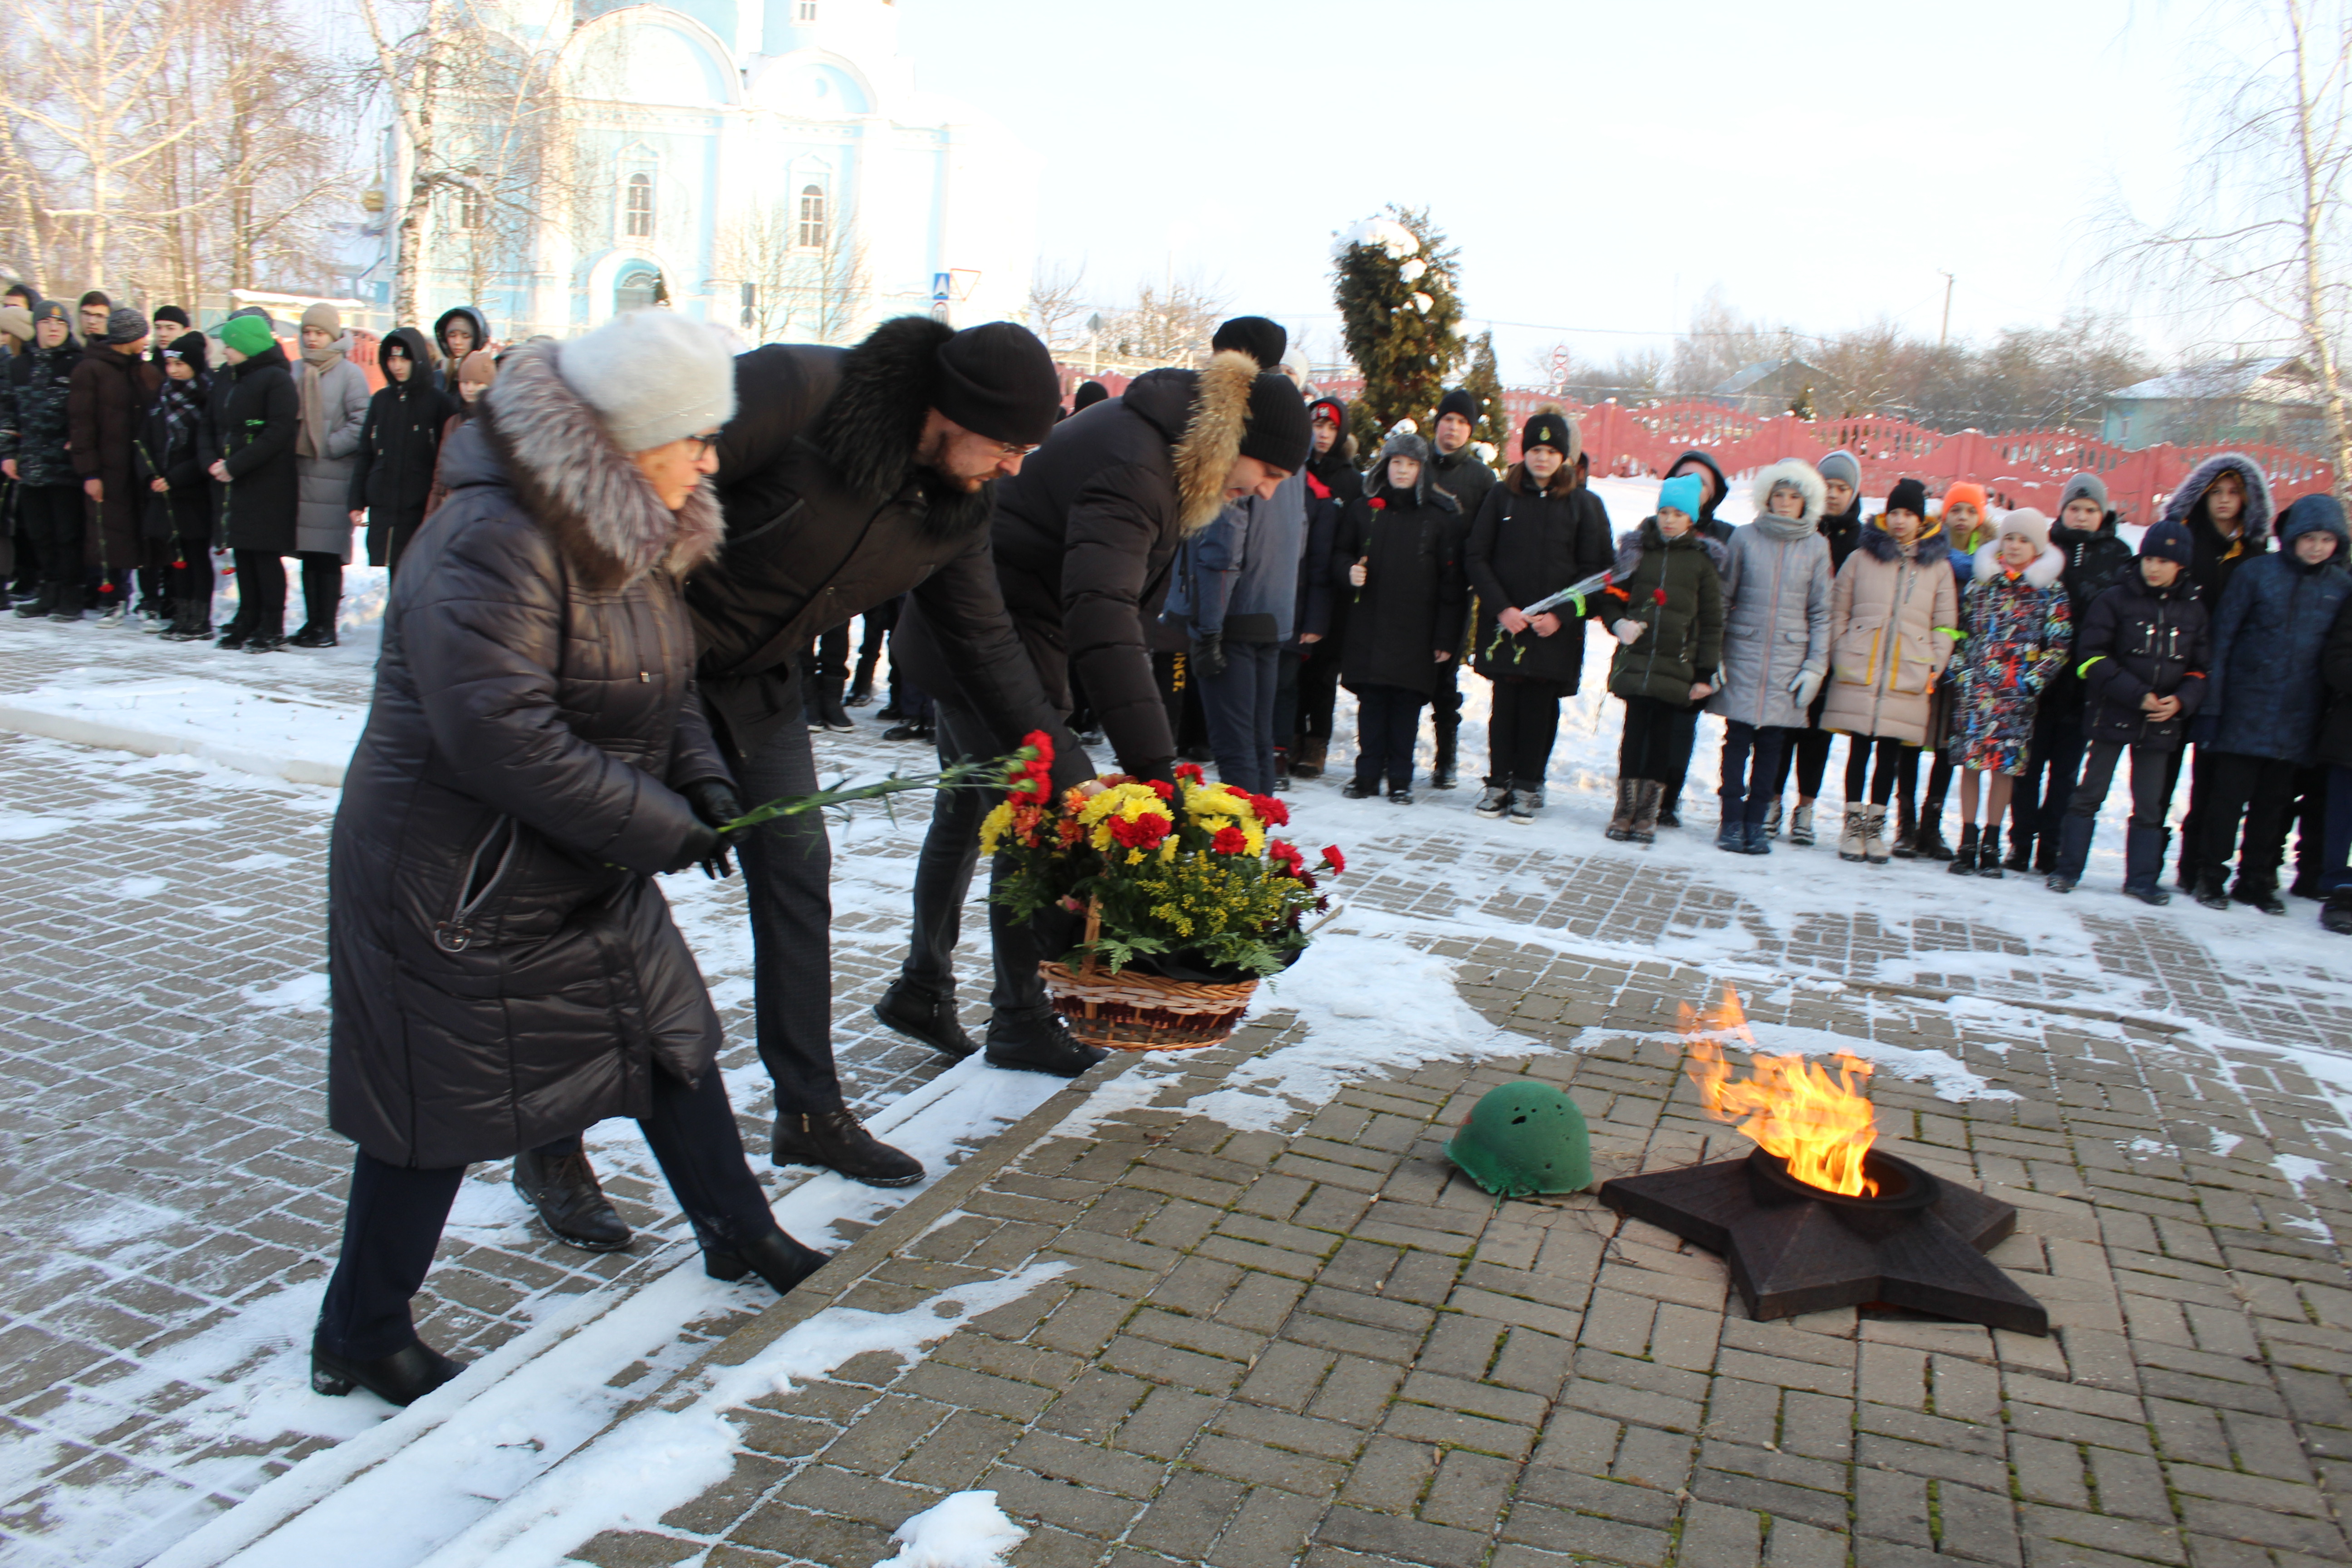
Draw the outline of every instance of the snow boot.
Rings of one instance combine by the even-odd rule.
[[[1864,857],[1869,864],[1882,866],[1889,863],[1890,847],[1885,836],[1887,806],[1874,804],[1865,807],[1864,817]]]
[[[1638,801],[1640,781],[1622,778],[1618,781],[1615,809],[1611,821],[1605,830],[1605,837],[1612,841],[1623,842],[1632,841],[1633,821]]]
[[[2283,916],[2288,912],[2288,906],[2279,896],[2274,884],[2251,883],[2242,873],[2230,893],[2231,901],[2253,907],[2269,915]]]
[[[2005,875],[2005,869],[2000,855],[2000,828],[1996,825],[1989,824],[1981,828],[1975,872],[1981,877],[2001,879]]]
[[[775,1166],[803,1165],[828,1168],[853,1181],[870,1186],[891,1188],[909,1185],[922,1179],[925,1168],[918,1159],[875,1138],[848,1109],[838,1107],[824,1112],[777,1115],[772,1130],[772,1162]]]
[[[2222,870],[2200,865],[2196,872],[2196,881],[2192,896],[2198,904],[2210,910],[2227,911],[2231,901],[2225,889],[2225,876]]]
[[[1631,840],[1647,846],[1654,843],[1657,831],[1662,824],[1662,807],[1665,788],[1661,781],[1644,779],[1638,782],[1631,835]]]
[[[2170,895],[2158,886],[2169,835],[2164,827],[2144,827],[2134,824],[2127,830],[2126,852],[2126,876],[2123,891],[2148,905],[2160,907],[2169,903]],[[2084,817],[2083,853],[2075,854],[2070,838],[2062,848],[2062,858],[2069,858],[2078,872],[2086,858],[2093,819]],[[2076,819],[2069,813],[2068,831]]]
[[[1444,731],[1437,735],[1431,781],[1433,789],[1450,790],[1457,786],[1456,731]]]
[[[23,604],[15,606],[14,614],[21,618],[35,619],[47,616],[56,609],[59,595],[59,587],[53,584],[43,584],[34,596]]]
[[[1541,792],[1515,789],[1510,795],[1507,818],[1514,825],[1525,826],[1532,824],[1542,803]]]
[[[1866,858],[1864,826],[1864,806],[1858,804],[1850,804],[1845,806],[1842,831],[1838,849],[1841,859],[1851,862],[1861,862]]]
[[[1947,863],[1953,858],[1954,850],[1942,835],[1940,826],[1940,811],[1934,814],[1922,816],[1916,823],[1915,847],[1916,858]]]
[[[1816,808],[1812,804],[1796,805],[1789,816],[1788,838],[1792,847],[1810,847],[1816,844],[1815,819]]]
[[[364,1388],[393,1405],[405,1407],[458,1375],[467,1363],[446,1357],[417,1340],[389,1355],[362,1362],[329,1352],[314,1335],[311,1355],[310,1386],[315,1393],[334,1397],[350,1394],[354,1387]]]
[[[1747,853],[1746,827],[1743,816],[1727,808],[1720,821],[1715,845],[1719,851],[1743,855]]]
[[[1771,836],[1764,823],[1747,823],[1745,826],[1745,853],[1753,856],[1768,855],[1771,853]]]
[[[1979,829],[1974,825],[1963,825],[1959,846],[1950,858],[1948,872],[1957,875],[1973,875],[1978,868],[1979,847]]]
[[[1777,838],[1782,832],[1784,813],[1783,801],[1776,796],[1768,805],[1762,826],[1769,837]]]
[[[2352,935],[2352,885],[2339,888],[2329,895],[2319,917],[2319,922],[2323,929],[2339,934]]]
[[[1512,798],[1512,791],[1507,785],[1489,784],[1483,788],[1480,797],[1474,806],[1475,814],[1490,819],[1502,816],[1508,810]]]
[[[1889,849],[1890,857],[1909,859],[1916,858],[1916,824],[1915,808],[1912,803],[1899,793],[1895,801],[1896,830]]]
[[[2022,874],[2033,869],[2033,858],[2036,834],[2017,830],[2012,818],[2010,850],[2002,864],[2006,870]]]

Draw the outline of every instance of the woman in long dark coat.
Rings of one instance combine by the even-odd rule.
[[[387,384],[372,396],[362,431],[350,488],[350,509],[354,525],[365,515],[367,556],[371,564],[384,565],[396,574],[403,553],[426,515],[445,426],[460,407],[453,395],[441,390],[431,373],[430,348],[418,330],[403,326],[385,335],[378,354]]]
[[[327,1291],[313,1350],[313,1386],[334,1394],[359,1384],[404,1404],[456,1375],[460,1366],[418,1342],[408,1315],[468,1163],[520,1156],[614,1115],[636,1117],[719,1279],[755,1272],[785,1291],[824,1260],[781,1231],[746,1163],[716,1062],[723,1032],[695,963],[651,874],[713,862],[739,805],[691,685],[695,642],[677,584],[720,540],[710,443],[734,406],[731,356],[714,331],[669,312],[640,312],[566,344],[529,345],[512,356],[485,409],[446,454],[453,494],[414,541],[387,606],[371,719],[349,768],[334,827],[330,880],[331,1123],[359,1144],[341,1256]]]

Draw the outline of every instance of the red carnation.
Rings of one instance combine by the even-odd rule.
[[[1662,586],[1653,590],[1654,602],[1662,606],[1668,603],[1668,595],[1666,590]]]
[[[1386,504],[1384,499],[1376,497],[1369,500],[1368,504],[1370,509],[1377,510],[1384,510]]]
[[[1268,856],[1281,864],[1288,874],[1295,878],[1304,878],[1304,856],[1294,844],[1280,840],[1273,840],[1268,847]]]
[[[1346,868],[1346,861],[1338,846],[1326,846],[1321,852],[1323,862],[1329,867],[1334,874],[1344,874]]]
[[[1049,769],[1055,758],[1054,747],[1049,736],[1044,731],[1031,731],[1024,736],[1023,744],[1024,748],[1034,748],[1036,754],[1035,760]]]
[[[1212,839],[1211,847],[1216,853],[1226,855],[1237,855],[1244,852],[1247,847],[1247,836],[1239,826],[1229,826],[1218,830]]]
[[[1113,817],[1110,822],[1110,833],[1117,842],[1129,848],[1145,850],[1158,848],[1173,826],[1171,819],[1155,813],[1148,813],[1131,820]]]
[[[1271,826],[1285,826],[1289,820],[1286,806],[1276,797],[1253,794],[1249,798],[1253,810],[1262,823]]]
[[[1172,800],[1174,794],[1174,786],[1166,780],[1150,780],[1150,787],[1164,801]]]
[[[1172,771],[1177,780],[1197,784],[1205,784],[1205,775],[1202,767],[1194,763],[1179,763]]]

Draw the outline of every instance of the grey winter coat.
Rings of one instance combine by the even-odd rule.
[[[729,777],[692,689],[695,645],[677,580],[717,548],[722,522],[708,485],[672,514],[558,374],[559,348],[520,349],[446,455],[452,495],[415,535],[391,591],[368,724],[352,760],[333,827],[329,877],[330,1123],[378,1160],[426,1170],[506,1157],[614,1116],[646,1114],[656,1069],[691,1084],[713,1069],[723,1033],[697,966],[650,874],[672,863],[696,829],[685,786]]]
[[[1757,520],[1733,531],[1724,584],[1726,623],[1717,692],[1706,703],[1706,710],[1734,721],[1762,727],[1803,728],[1809,720],[1789,686],[1802,672],[1825,675],[1828,660],[1830,609],[1834,580],[1828,541],[1817,531],[1826,490],[1811,466],[1792,458],[1763,469],[1754,480]],[[1767,502],[1777,482],[1793,479],[1805,493],[1805,513],[1794,520],[1769,516]]]
[[[303,382],[316,376],[325,412],[326,437],[318,452],[309,451],[305,436],[298,424],[296,458],[299,499],[297,518],[297,548],[299,552],[334,554],[347,565],[351,561],[353,530],[350,516],[352,482],[372,394],[364,373],[346,358],[339,358],[322,371],[306,362],[296,366],[298,405]]]
[[[1233,643],[1287,643],[1293,636],[1306,522],[1306,478],[1303,470],[1280,483],[1271,500],[1252,496],[1227,505],[1213,521],[1181,545],[1164,614],[1167,620],[1185,622],[1193,637],[1217,635]]]

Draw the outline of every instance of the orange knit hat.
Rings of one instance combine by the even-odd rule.
[[[1954,484],[1948,489],[1943,497],[1944,514],[1948,516],[1955,504],[1969,504],[1974,506],[1980,519],[1989,517],[1989,503],[1986,491],[1980,484],[1964,481]]]

